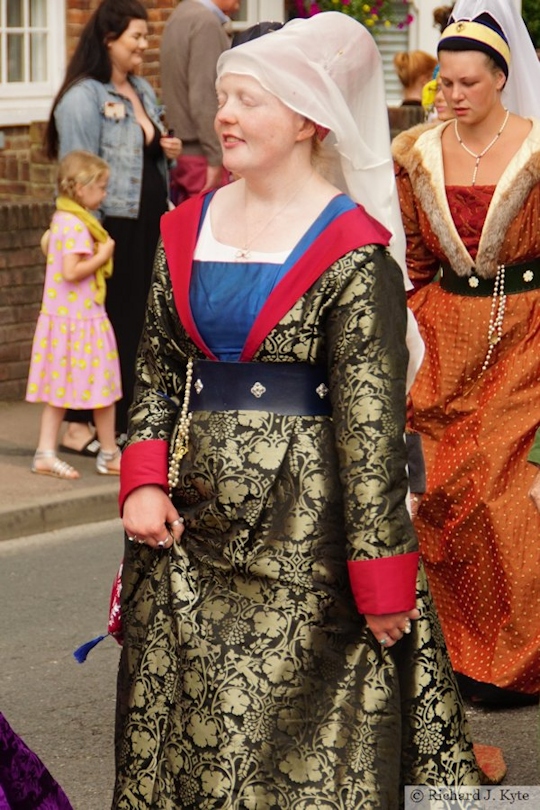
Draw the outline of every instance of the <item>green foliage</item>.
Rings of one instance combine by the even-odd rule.
[[[540,48],[540,3],[536,0],[522,0],[522,15],[530,34],[536,48]]]
[[[367,27],[375,34],[380,29],[396,26],[402,28],[410,24],[413,18],[409,11],[409,0],[401,0],[400,4],[392,0],[372,0],[368,2],[364,0],[305,0],[306,10],[308,15],[322,11],[339,11],[356,19]]]

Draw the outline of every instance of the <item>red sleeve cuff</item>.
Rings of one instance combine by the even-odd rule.
[[[145,440],[128,446],[123,452],[121,464],[120,487],[119,499],[120,513],[122,513],[124,503],[128,495],[135,489],[144,485],[158,485],[168,492],[168,443],[164,440]]]
[[[395,556],[362,561],[348,561],[348,568],[351,587],[359,613],[378,615],[410,611],[416,606],[416,580],[419,556],[418,551]]]

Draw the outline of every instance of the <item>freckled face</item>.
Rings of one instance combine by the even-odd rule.
[[[500,101],[500,93],[504,86],[505,78],[503,71],[493,72],[483,53],[475,51],[441,51],[439,54],[441,87],[448,106],[457,118],[469,124],[474,124],[483,121]]]
[[[215,120],[215,128],[222,144],[224,167],[240,176],[254,170],[269,170],[277,167],[289,157],[296,143],[312,136],[313,126],[305,118],[284,105],[278,98],[265,90],[254,77],[232,74],[226,74],[221,77],[218,87],[218,110]]]

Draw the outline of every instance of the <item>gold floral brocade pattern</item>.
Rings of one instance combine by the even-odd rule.
[[[415,550],[416,540],[401,500],[406,486],[404,448],[405,301],[400,272],[382,249],[367,248],[342,257],[291,309],[260,346],[254,360],[326,363],[335,418],[283,416],[262,411],[193,414],[187,454],[182,461],[174,502],[186,519],[186,533],[169,554],[128,544],[124,566],[123,605],[126,641],[120,666],[117,729],[117,780],[113,808],[269,810],[353,810],[398,810],[403,784],[478,784],[478,777],[465,720],[422,572],[417,586],[422,617],[394,651],[381,649],[355,608],[347,577],[346,560],[366,560]],[[133,413],[131,441],[171,437],[183,388],[183,373],[188,357],[199,354],[176,317],[164,255],[158,253],[146,330],[139,355],[139,387]],[[158,362],[147,348],[153,342],[163,347]]]

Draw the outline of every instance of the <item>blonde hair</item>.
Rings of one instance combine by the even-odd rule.
[[[66,154],[59,163],[57,177],[57,185],[59,193],[77,202],[76,188],[77,184],[85,186],[97,181],[105,174],[109,172],[109,166],[107,162],[98,156],[90,152],[82,150],[76,150]]]
[[[426,52],[421,50],[415,50],[413,51],[396,53],[393,60],[395,69],[402,86],[406,89],[414,86],[421,76],[431,75],[437,63],[437,59],[433,56]]]

